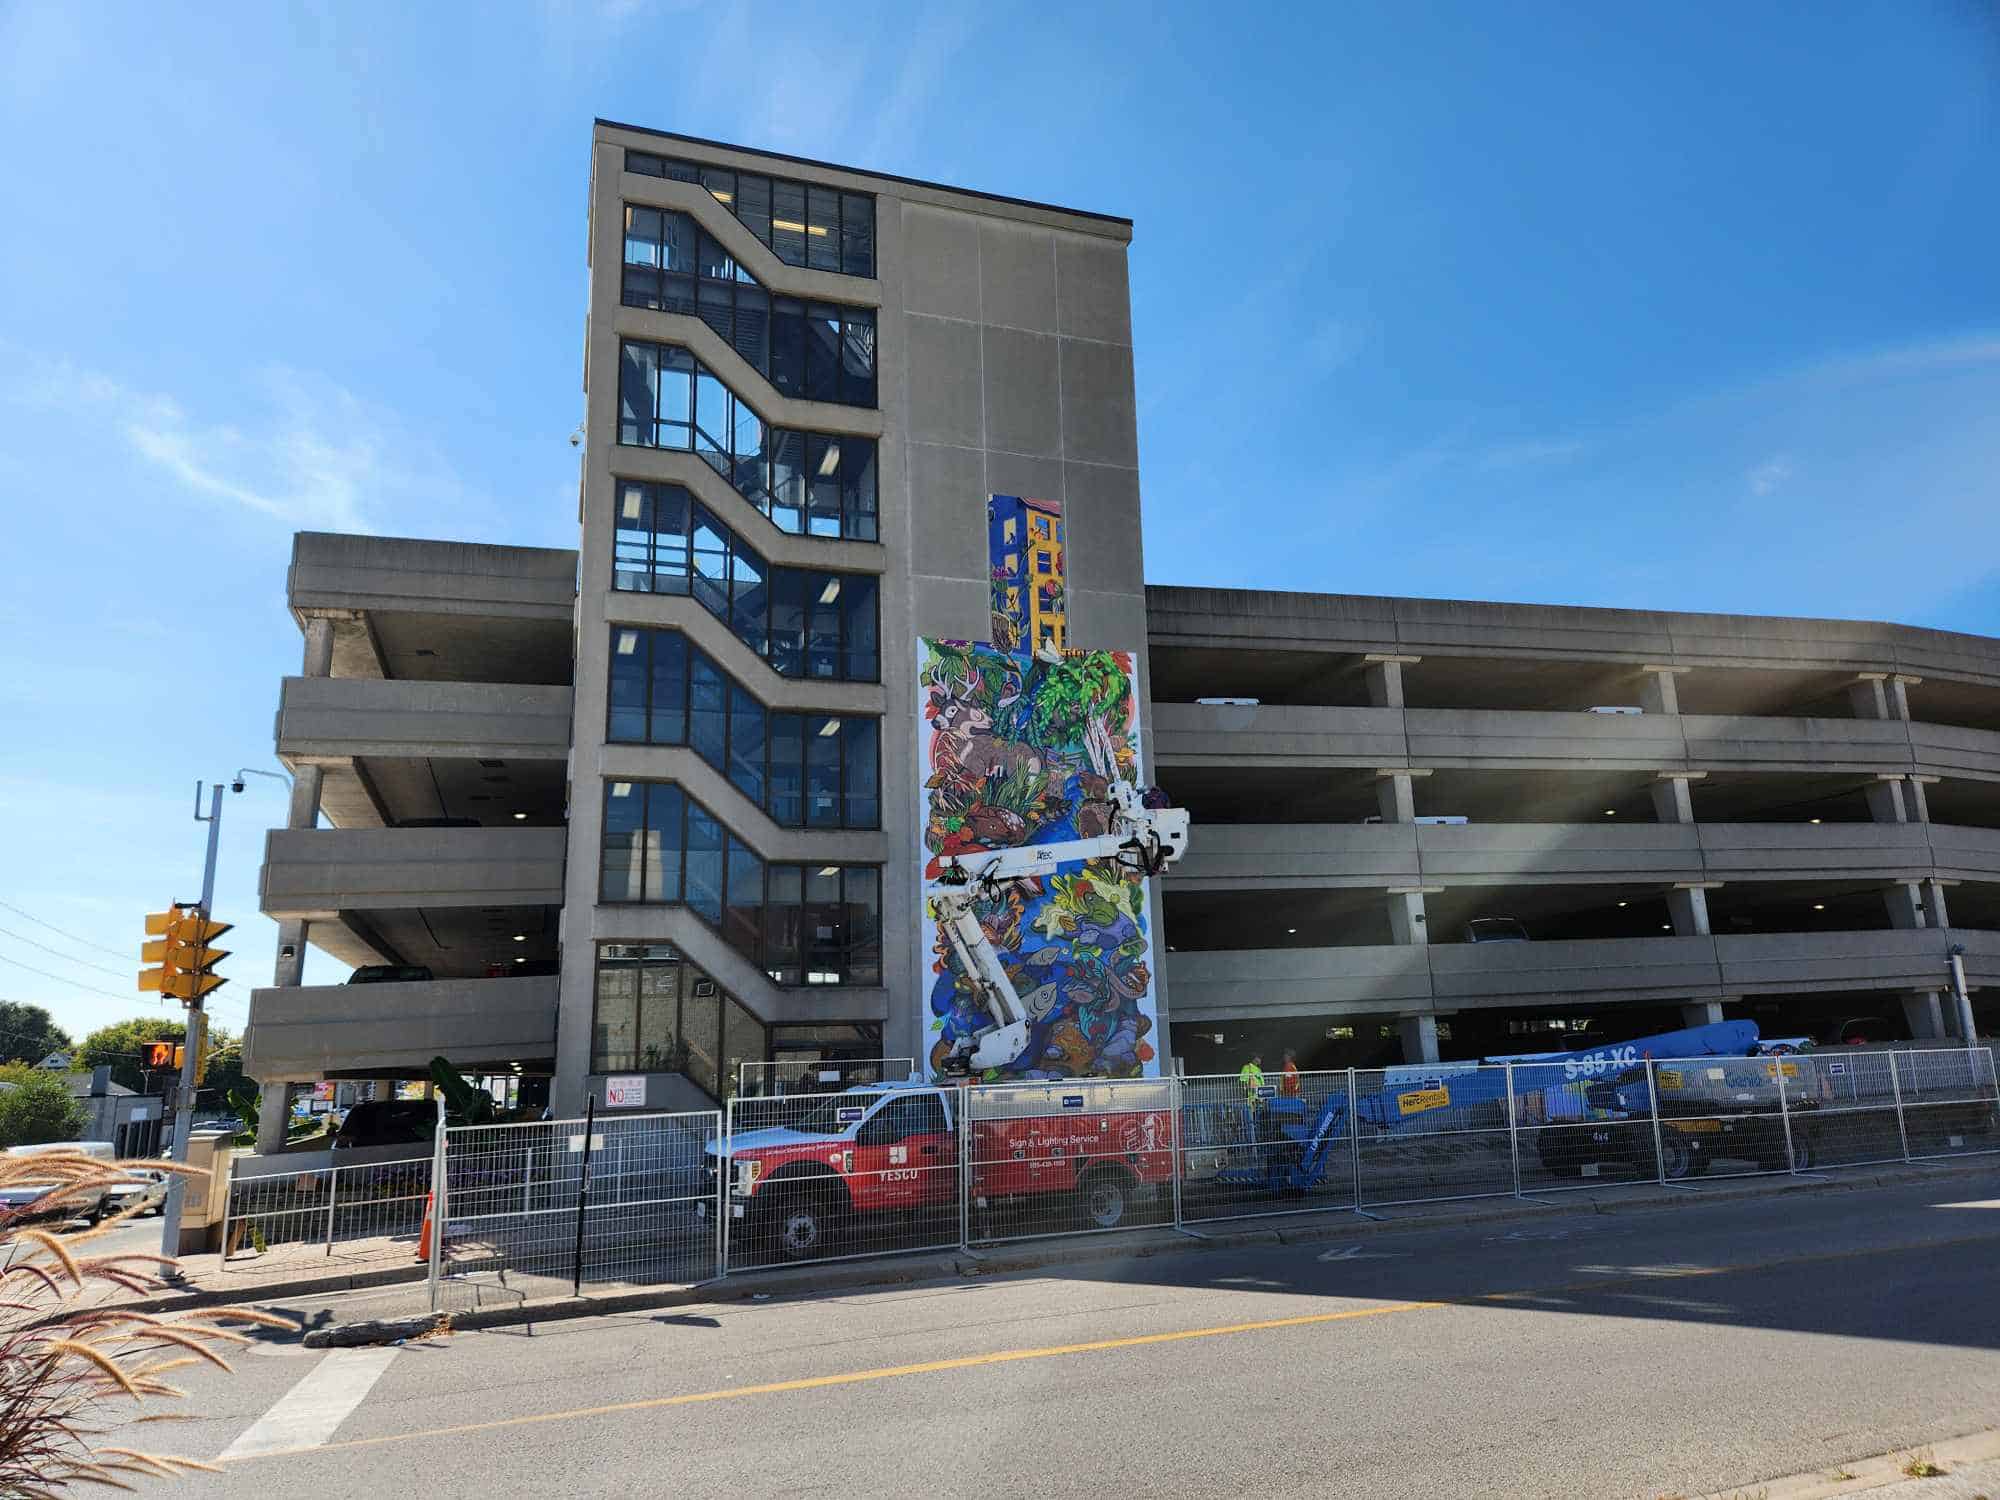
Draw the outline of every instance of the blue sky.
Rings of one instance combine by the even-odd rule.
[[[277,684],[300,654],[282,599],[291,532],[307,527],[571,546],[589,122],[598,115],[1130,216],[1148,576],[1159,582],[1876,617],[2000,634],[2000,21],[1978,0],[1658,6],[650,5],[641,0],[461,8],[375,4],[101,8],[10,0],[0,13],[0,497],[11,539],[0,613],[0,997],[48,1004],[75,1031],[147,1009],[131,989],[141,913],[195,889],[202,831],[188,818],[194,779],[269,765]],[[218,913],[240,923],[218,1013],[234,1026],[272,963],[274,927],[253,913],[262,830],[284,818],[277,784],[255,781],[227,809]]]

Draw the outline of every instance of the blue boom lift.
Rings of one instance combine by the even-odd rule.
[[[1490,1057],[1478,1061],[1414,1065],[1384,1070],[1381,1088],[1356,1094],[1351,1122],[1345,1089],[1330,1095],[1313,1114],[1304,1098],[1283,1096],[1267,1085],[1257,1100],[1226,1108],[1240,1112],[1244,1138],[1255,1143],[1256,1164],[1220,1169],[1211,1180],[1221,1185],[1257,1188],[1280,1194],[1301,1194],[1324,1182],[1334,1148],[1356,1124],[1374,1135],[1437,1130],[1441,1115],[1505,1102],[1509,1076],[1502,1064],[1514,1063],[1513,1081],[1519,1100],[1539,1097],[1540,1113],[1547,1118],[1562,1106],[1549,1096],[1579,1095],[1593,1079],[1612,1077],[1649,1059],[1758,1055],[1760,1034],[1754,1021],[1725,1021],[1577,1051]]]

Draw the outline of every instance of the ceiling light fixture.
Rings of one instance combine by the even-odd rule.
[[[824,457],[818,470],[819,477],[829,477],[834,474],[838,466],[840,458],[840,446],[836,443],[829,443]]]
[[[517,821],[526,820],[529,815],[524,811],[515,811],[512,815],[513,819]]]
[[[818,732],[818,737],[832,737],[839,732],[840,720],[836,718],[829,718]]]
[[[1816,911],[1823,911],[1826,909],[1824,903],[1814,903],[1812,909]]]
[[[1822,818],[1814,817],[1808,821],[1813,825],[1820,825],[1822,822]]]
[[[617,654],[628,657],[636,651],[637,638],[637,631],[621,631],[619,636],[616,648]]]
[[[1288,935],[1295,935],[1298,930],[1294,927],[1288,927],[1286,930]]]
[[[1627,907],[1629,903],[1623,900],[1621,900],[1616,903],[1619,908],[1623,908]]]
[[[832,605],[839,596],[841,584],[839,578],[835,577],[829,580],[819,597],[819,603],[823,605]]]
[[[518,933],[513,935],[512,941],[519,943],[526,941],[526,934],[520,934]]]
[[[1616,809],[1612,808],[1606,808],[1604,811],[1604,816],[1611,817],[1616,816]]]
[[[1671,932],[1671,924],[1661,924],[1661,930]]]
[[[837,876],[839,872],[839,866],[828,866],[822,868],[817,872],[821,878]]]

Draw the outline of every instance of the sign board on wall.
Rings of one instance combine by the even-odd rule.
[[[642,1108],[646,1105],[647,1080],[644,1075],[608,1077],[605,1082],[605,1108]]]

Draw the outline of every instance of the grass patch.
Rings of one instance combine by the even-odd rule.
[[[1905,1476],[1912,1478],[1922,1478],[1943,1477],[1948,1471],[1935,1462],[1933,1450],[1926,1448],[1914,1451],[1902,1466],[1901,1471]]]

